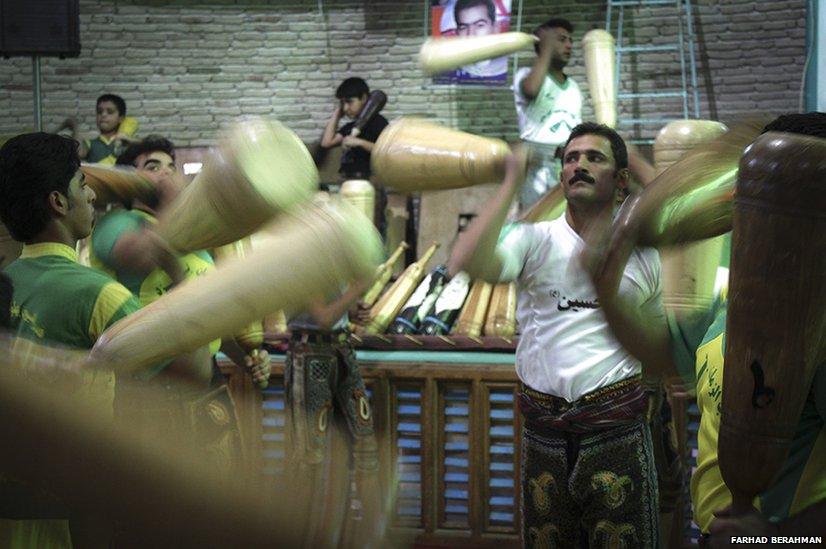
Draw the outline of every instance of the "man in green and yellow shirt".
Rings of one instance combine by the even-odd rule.
[[[21,256],[4,270],[13,285],[9,324],[14,335],[45,345],[56,345],[79,349],[90,349],[101,333],[115,322],[139,308],[139,303],[125,287],[104,274],[79,264],[75,250],[76,242],[90,234],[93,222],[95,193],[86,184],[80,170],[76,142],[56,135],[33,133],[11,138],[0,150],[0,217],[14,239],[25,243]],[[67,521],[3,521],[0,527],[0,545],[7,547],[70,547]],[[103,416],[111,418],[114,381],[113,372],[99,370],[83,372],[81,387],[77,394],[78,400]],[[72,532],[76,544],[105,543],[106,531],[92,529],[73,521]]]
[[[135,200],[125,209],[112,211],[102,218],[95,228],[92,238],[90,259],[92,266],[109,273],[124,285],[139,299],[142,307],[154,302],[176,284],[186,279],[197,277],[215,269],[213,259],[207,251],[198,251],[178,256],[159,243],[153,229],[157,222],[156,215],[183,190],[184,184],[176,169],[173,143],[159,136],[149,136],[131,146],[118,158],[118,164],[136,167],[140,173],[153,181],[157,191],[157,200],[150,204]],[[247,357],[233,340],[217,340],[210,343],[209,354],[213,355],[221,350],[240,366],[248,367],[256,384],[267,380],[270,369],[269,356],[263,351]],[[203,363],[195,369],[204,379],[193,379],[191,367],[183,374],[196,383],[207,381],[215,373],[210,363]],[[164,374],[176,375],[174,362]]]

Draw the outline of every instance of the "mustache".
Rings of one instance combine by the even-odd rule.
[[[591,176],[583,172],[576,172],[574,176],[569,180],[569,185],[572,185],[579,181],[583,181],[589,184],[594,185],[595,181]]]

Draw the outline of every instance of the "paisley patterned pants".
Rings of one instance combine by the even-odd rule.
[[[288,409],[288,426],[291,430],[293,458],[308,465],[316,465],[322,463],[327,447],[327,431],[333,420],[332,415],[334,411],[346,422],[353,446],[353,461],[356,469],[373,470],[377,468],[377,447],[374,435],[372,411],[368,401],[363,380],[356,362],[353,349],[347,344],[325,339],[303,341],[294,339],[290,343],[289,351],[286,358],[285,381]]]
[[[589,433],[554,432],[534,425],[526,418],[522,441],[522,490],[523,546],[527,548],[656,548],[658,544],[658,488],[649,426],[641,421]]]

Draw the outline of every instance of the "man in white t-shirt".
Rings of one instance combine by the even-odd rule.
[[[563,72],[571,56],[573,26],[569,21],[559,18],[553,18],[539,26],[533,33],[541,40],[535,47],[537,56],[530,68],[521,68],[515,75],[513,88],[521,138],[534,150],[534,158],[519,200],[521,209],[526,209],[559,183],[560,164],[558,150],[567,140],[572,128],[581,122],[582,97],[579,87],[575,81]]]
[[[508,157],[505,179],[494,197],[461,235],[452,252],[448,269],[491,281],[516,281],[518,290],[517,316],[522,335],[516,353],[516,368],[523,386],[518,400],[525,419],[521,468],[523,543],[526,547],[539,546],[569,547],[613,546],[621,542],[634,547],[657,547],[657,483],[649,429],[646,422],[647,396],[641,385],[641,364],[654,371],[666,367],[667,348],[658,338],[667,331],[661,303],[660,264],[656,250],[635,248],[620,280],[593,282],[580,259],[590,236],[611,222],[618,194],[625,190],[629,177],[626,146],[618,134],[606,126],[584,123],[574,128],[564,148],[560,182],[567,200],[566,213],[554,221],[511,225],[502,230],[510,204],[522,181],[524,152]]]

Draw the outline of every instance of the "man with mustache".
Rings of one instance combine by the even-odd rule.
[[[518,399],[524,418],[522,462],[523,545],[565,547],[612,546],[620,539],[633,547],[658,547],[658,494],[650,431],[646,422],[647,396],[641,383],[642,363],[648,368],[664,368],[667,349],[658,354],[652,334],[667,333],[661,301],[660,262],[655,249],[634,249],[615,296],[602,300],[579,258],[588,235],[611,221],[618,195],[626,189],[629,177],[627,150],[622,139],[607,126],[588,123],[574,127],[564,148],[560,181],[568,203],[564,214],[551,222],[511,224],[502,230],[508,210],[524,178],[525,155],[519,150],[508,158],[505,176],[500,188],[456,242],[449,264],[450,272],[467,271],[471,276],[494,282],[516,281],[518,290],[517,318],[522,332],[516,354],[516,369],[523,386]]]

